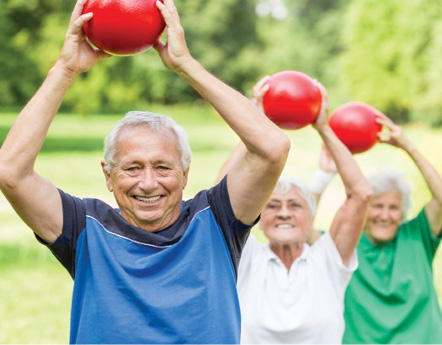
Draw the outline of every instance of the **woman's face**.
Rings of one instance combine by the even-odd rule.
[[[297,188],[293,187],[286,193],[281,193],[278,186],[277,186],[271,196],[264,208],[261,215],[260,226],[264,233],[271,243],[276,243],[281,245],[286,244],[291,244],[305,241],[306,235],[312,226],[312,220],[310,217],[310,211],[307,203],[303,197],[299,194]]]
[[[386,243],[392,240],[396,237],[402,217],[402,195],[400,191],[396,190],[392,190],[387,192],[386,192],[372,198],[368,211],[365,233],[367,238],[373,243],[378,244]]]

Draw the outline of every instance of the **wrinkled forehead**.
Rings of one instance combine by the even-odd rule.
[[[371,199],[371,204],[394,204],[401,205],[403,200],[403,196],[402,192],[397,189],[391,189],[393,190],[386,191],[373,196]]]
[[[296,187],[292,185],[288,190],[281,190],[281,186],[277,185],[271,195],[269,201],[280,201],[295,200],[306,203],[305,199],[302,196]]]
[[[148,138],[156,135],[160,136],[164,136],[164,140],[173,140],[177,141],[177,137],[175,133],[172,129],[164,127],[152,127],[146,124],[140,123],[142,124],[130,125],[126,125],[119,130],[117,137],[118,141],[133,137],[134,136],[144,137]]]
[[[127,154],[134,150],[143,151],[147,154],[155,152],[162,152],[180,157],[179,144],[178,139],[173,130],[166,128],[151,128],[145,125],[137,125],[133,126],[126,126],[120,130],[116,139],[116,155]]]

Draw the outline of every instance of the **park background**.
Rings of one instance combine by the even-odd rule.
[[[442,7],[435,0],[390,0],[383,2],[375,0],[175,0],[191,54],[217,76],[248,96],[252,87],[262,76],[285,70],[299,70],[322,82],[328,88],[331,110],[346,102],[359,101],[371,104],[402,125],[406,134],[442,174],[442,133],[440,126],[442,119],[442,58]],[[129,110],[148,110],[171,116],[187,130],[194,155],[185,199],[190,198],[198,191],[211,186],[223,162],[238,141],[234,134],[193,90],[173,73],[165,69],[154,50],[150,49],[144,53],[129,57],[116,57],[102,61],[90,71],[80,76],[71,87],[49,133],[48,138],[36,163],[36,170],[63,190],[80,197],[97,197],[114,204],[112,196],[106,189],[100,166],[104,136],[122,115]],[[0,193],[0,343],[68,343],[70,299],[72,280],[47,249],[37,243],[32,233],[15,214],[4,197]],[[35,92],[59,54],[75,0],[3,0],[0,9],[0,144],[5,137],[17,114]],[[392,167],[403,170],[413,186],[413,216],[419,211],[430,197],[424,181],[406,154],[390,146],[378,144],[370,151],[354,156],[366,174],[382,167]],[[297,175],[307,182],[318,163],[321,139],[310,126],[296,131],[286,131],[293,143],[285,174]],[[326,230],[336,210],[345,198],[340,178],[336,177],[322,198],[315,226]],[[434,266],[436,288],[442,302],[442,254],[438,252]]]

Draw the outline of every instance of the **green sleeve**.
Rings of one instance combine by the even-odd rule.
[[[401,225],[398,232],[403,232],[403,235],[408,236],[416,240],[420,241],[423,245],[429,262],[432,263],[436,252],[442,238],[436,238],[432,232],[425,211],[424,207],[415,218]]]

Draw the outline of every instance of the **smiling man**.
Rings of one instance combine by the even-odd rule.
[[[228,176],[213,188],[200,192],[192,200],[182,201],[182,194],[187,182],[191,153],[185,131],[167,116],[143,112],[129,112],[111,131],[105,141],[105,155],[102,165],[108,189],[113,193],[118,205],[116,210],[98,199],[81,199],[65,193],[34,171],[34,165],[52,121],[69,87],[78,75],[89,70],[100,60],[109,55],[90,46],[81,27],[92,18],[93,13],[81,14],[86,0],[78,0],[73,12],[61,54],[38,91],[17,117],[0,151],[0,188],[18,214],[74,277],[70,343],[227,343],[238,343],[240,338],[240,316],[236,285],[237,267],[246,238],[275,186],[284,166],[290,146],[287,136],[245,97],[210,74],[189,54],[177,11],[172,0],[157,1],[157,5],[167,24],[167,43],[159,41],[154,45],[165,67],[175,72],[206,99],[239,137],[246,148],[245,156],[237,162]]]
[[[137,112],[130,112],[111,132],[105,140],[105,151],[103,155],[107,158],[101,162],[109,191],[113,192],[121,214],[130,224],[151,232],[166,228],[173,224],[178,217],[181,211],[182,192],[187,183],[191,154],[185,133],[173,121],[156,114]],[[185,153],[182,160],[180,152]],[[182,142],[184,147],[179,147]],[[110,154],[114,152],[114,158]]]

